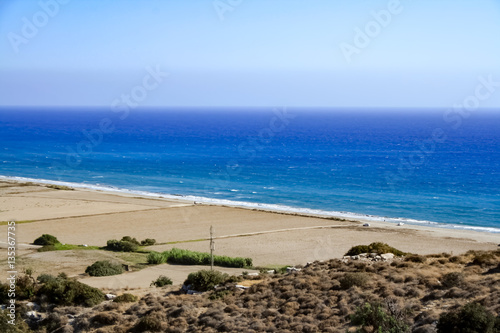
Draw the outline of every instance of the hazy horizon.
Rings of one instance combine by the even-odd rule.
[[[500,2],[493,0],[469,1],[376,1],[360,3],[319,0],[311,4],[296,0],[255,1],[197,0],[187,2],[165,1],[112,1],[27,0],[0,3],[0,106],[50,106],[105,107],[126,103],[126,96],[136,96],[129,104],[144,107],[267,107],[271,106],[340,108],[351,107],[399,108],[404,107],[449,108],[475,94],[481,80],[491,82],[483,91],[492,93],[478,103],[477,108],[500,107],[500,94],[493,93],[500,84],[500,40],[497,35],[500,30]]]

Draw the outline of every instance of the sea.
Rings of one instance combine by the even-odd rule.
[[[434,109],[325,109],[272,107],[266,108],[120,108],[4,108],[0,108],[0,179],[13,179],[51,183],[168,198],[178,198],[207,203],[375,221],[382,221],[496,233],[500,233],[500,110],[478,110],[474,111]]]

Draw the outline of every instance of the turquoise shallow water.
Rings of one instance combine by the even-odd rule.
[[[442,226],[500,232],[500,117],[497,112],[478,112],[459,123],[443,117],[445,110],[340,110],[272,109],[254,110],[134,110],[127,114],[103,109],[46,109],[40,110],[0,109],[0,175],[77,183],[89,187],[103,187],[154,194],[188,196],[192,199],[219,202],[226,200],[242,205],[307,212],[320,211],[326,214],[350,216],[409,223],[438,223]]]

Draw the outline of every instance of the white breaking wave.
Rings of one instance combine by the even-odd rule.
[[[82,188],[103,191],[137,195],[157,198],[161,198],[179,200],[179,199],[201,203],[265,210],[308,215],[315,215],[323,217],[333,217],[366,221],[401,223],[406,223],[414,225],[424,225],[442,228],[467,230],[494,233],[500,233],[500,228],[462,225],[440,223],[431,221],[410,219],[397,217],[395,218],[339,211],[328,211],[316,209],[291,207],[284,205],[259,203],[220,199],[188,195],[177,195],[126,189],[110,186],[97,185],[40,179],[17,177],[0,176],[0,179],[47,184],[62,185],[77,188]]]

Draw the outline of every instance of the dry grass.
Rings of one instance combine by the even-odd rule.
[[[363,263],[353,261],[344,263],[339,260],[316,262],[305,267],[301,272],[265,277],[260,281],[251,281],[249,289],[244,291],[234,288],[234,284],[224,286],[219,298],[210,299],[212,292],[199,296],[184,295],[178,292],[169,292],[161,296],[150,294],[133,303],[112,304],[104,303],[87,312],[78,308],[57,308],[52,311],[50,328],[64,327],[64,332],[140,332],[144,331],[157,332],[342,332],[351,329],[350,316],[367,302],[387,305],[387,310],[395,313],[412,327],[414,332],[435,332],[435,324],[442,312],[450,310],[472,301],[477,302],[497,316],[500,310],[500,274],[496,270],[499,262],[500,252],[469,253],[461,256],[438,255],[406,261]],[[66,312],[74,314],[80,310],[72,322],[64,320]]]

